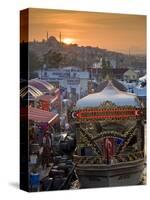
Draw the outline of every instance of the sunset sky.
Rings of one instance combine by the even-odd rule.
[[[34,9],[30,9],[29,16],[29,41],[46,39],[46,32],[48,32],[50,36],[55,36],[58,40],[60,31],[62,35],[62,41],[66,43],[75,43],[79,45],[88,46],[88,45],[103,48],[110,50],[118,51],[128,53],[130,48],[130,54],[145,54],[146,48],[146,17],[141,15],[124,15],[118,14],[96,13],[84,12],[62,11],[54,10]]]

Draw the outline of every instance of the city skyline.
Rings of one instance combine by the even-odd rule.
[[[54,36],[58,41],[60,32],[61,32],[61,39],[63,43],[70,44],[77,44],[80,46],[89,46],[103,48],[109,50],[125,53],[140,54],[146,54],[146,16],[142,15],[117,14],[109,13],[94,13],[90,12],[68,11],[59,10],[35,9],[29,9],[29,41],[37,40],[40,41],[47,38],[46,37],[48,31],[49,36]]]

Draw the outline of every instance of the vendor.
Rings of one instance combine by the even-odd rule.
[[[43,146],[42,161],[42,167],[45,168],[45,166],[48,167],[50,162],[52,158],[52,153],[51,155],[52,151],[52,142],[50,133],[47,131],[46,131],[43,138]]]

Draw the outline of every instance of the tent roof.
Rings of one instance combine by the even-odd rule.
[[[54,90],[54,86],[46,81],[39,79],[35,78],[37,79],[33,79],[29,80],[29,84],[35,87],[41,91],[42,92],[52,92]]]
[[[31,98],[31,95],[33,99],[34,99],[44,94],[40,91],[40,90],[35,87],[31,85],[27,85],[29,86],[25,86],[20,90],[20,94],[21,98],[24,98],[28,93]]]

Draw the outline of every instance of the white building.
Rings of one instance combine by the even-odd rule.
[[[116,61],[116,59],[112,58],[105,58],[105,61],[109,61],[110,63],[111,68],[115,69],[117,64]],[[101,57],[97,63],[96,61],[93,65],[93,68],[97,68],[102,69],[103,68],[102,63],[103,58]]]
[[[55,68],[51,69],[47,69],[45,66],[42,70],[38,70],[37,72],[40,79],[46,80],[50,82],[58,82],[60,86],[66,89],[69,96],[69,98],[76,98],[76,100],[79,99],[84,96],[87,95],[88,91],[88,84],[89,76],[89,72],[83,71],[82,72],[80,68],[70,66],[72,67],[67,67],[59,69]]]
[[[131,82],[131,83],[124,81],[120,81],[127,89],[127,91],[133,93],[137,95],[142,102],[143,102],[144,106],[146,106],[147,89],[146,81],[146,75],[142,77],[140,78],[139,78],[137,82]]]
[[[126,71],[123,75],[124,80],[130,82],[139,80],[138,79],[138,74],[134,71],[131,69],[130,69]]]

